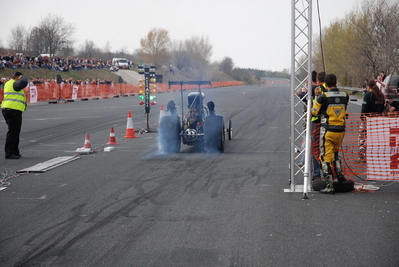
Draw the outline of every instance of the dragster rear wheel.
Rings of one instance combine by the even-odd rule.
[[[160,121],[159,134],[160,150],[165,153],[176,153],[180,152],[181,144],[181,139],[180,135],[181,129],[179,118],[174,116],[163,116]]]
[[[212,153],[220,153],[224,152],[225,131],[224,126],[223,116],[211,115],[212,116],[207,116],[205,119],[204,134],[204,147],[207,152]]]
[[[232,123],[230,119],[228,122],[228,130],[227,128],[228,134],[228,140],[232,140],[233,136],[233,132]]]

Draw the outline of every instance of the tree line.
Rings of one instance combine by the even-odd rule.
[[[336,20],[327,27],[323,28],[321,35],[315,38],[313,50],[313,61],[314,69],[318,71],[324,70],[328,73],[334,73],[338,76],[341,85],[358,87],[366,79],[375,78],[381,70],[388,74],[397,74],[399,70],[399,2],[396,0],[364,0],[352,11],[345,15],[344,19]]]
[[[30,29],[26,29],[23,25],[18,25],[13,28],[7,41],[9,48],[16,52],[30,55],[49,54],[52,56],[62,57],[73,56],[84,58],[95,58],[110,59],[114,57],[121,57],[129,59],[136,63],[149,63],[154,65],[158,68],[169,67],[192,73],[193,79],[204,80],[210,79],[213,71],[219,71],[231,76],[233,79],[247,82],[251,84],[259,82],[260,78],[269,75],[289,77],[288,73],[283,73],[234,67],[233,58],[227,57],[219,61],[213,62],[210,61],[213,51],[213,47],[208,38],[201,36],[193,36],[185,40],[172,40],[167,30],[160,28],[153,28],[146,35],[140,39],[140,48],[135,50],[133,53],[129,53],[126,46],[119,49],[115,52],[111,52],[111,47],[108,41],[104,48],[99,48],[92,40],[87,40],[77,48],[74,47],[75,40],[73,38],[75,31],[75,26],[65,21],[62,16],[49,14],[47,16],[39,20],[38,25]]]

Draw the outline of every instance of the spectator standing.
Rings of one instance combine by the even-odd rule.
[[[340,92],[337,86],[337,77],[333,74],[327,74],[325,77],[325,83],[328,91],[317,97],[312,109],[312,114],[316,116],[320,116],[321,123],[320,136],[320,156],[324,178],[326,181],[326,188],[321,190],[320,193],[333,194],[334,192],[332,169],[332,165],[334,165],[336,174],[339,182],[344,182],[345,178],[342,173],[341,164],[339,158],[338,152],[345,134],[345,121],[346,111],[349,100],[349,96],[344,92]]]
[[[364,95],[363,100],[361,111],[363,117],[366,113],[382,113],[384,109],[384,97],[379,88],[374,80],[370,80],[367,85],[367,93]]]
[[[320,121],[317,117],[313,116],[311,119],[312,124],[311,125],[311,147],[312,151],[313,173],[313,179],[317,179],[321,177],[320,168],[320,164],[318,159],[319,157],[319,145],[320,125]],[[317,72],[312,70],[312,82],[311,80],[312,95],[307,96],[312,98],[312,104],[313,104],[316,96],[320,95],[319,85],[317,82]],[[301,92],[300,97],[306,103],[306,99],[307,89],[303,88]],[[305,154],[303,154],[301,158],[301,165],[303,166],[305,162]],[[305,149],[305,140],[302,141],[301,149]],[[308,111],[305,103],[304,110],[304,114]],[[304,121],[303,127],[306,128],[306,124]]]
[[[361,110],[361,122],[359,132],[359,143],[358,162],[365,162],[366,158],[366,147],[367,131],[367,127],[366,116],[373,116],[381,114],[384,110],[384,98],[374,80],[370,80],[366,85],[367,91],[364,96],[362,105]]]
[[[375,82],[380,91],[382,95],[384,95],[383,93],[383,89],[384,89],[386,85],[383,82],[383,76],[379,75],[376,79]]]
[[[313,116],[312,114],[312,131],[311,135],[312,140],[311,144],[312,148],[313,170],[313,178],[315,179],[319,179],[321,178],[320,167],[320,163],[319,159],[320,155],[320,118],[317,116]],[[319,79],[317,79],[317,72],[313,70],[312,75],[312,89],[313,93],[312,98],[312,105],[314,104],[318,96],[323,93],[322,89],[322,85],[325,89],[325,87],[321,84]],[[325,73],[323,72],[324,74],[322,79],[324,80]]]
[[[321,91],[321,93],[327,92],[325,80],[326,73],[324,72],[321,72],[317,73],[316,77],[316,81]]]
[[[364,82],[363,86],[362,84],[362,89],[363,93],[362,95],[364,98],[365,93],[367,93],[367,87],[368,79],[365,79]]]
[[[28,85],[28,79],[20,72],[15,72],[10,80],[5,84],[4,89],[4,98],[2,104],[2,113],[6,122],[8,126],[8,131],[6,137],[5,148],[5,159],[19,159],[21,156],[19,149],[19,140],[22,123],[22,114],[26,109],[26,97],[23,89]]]
[[[386,75],[384,71],[382,71],[381,70],[380,75],[382,79],[382,81],[384,81],[386,77]]]

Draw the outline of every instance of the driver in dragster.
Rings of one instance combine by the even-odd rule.
[[[177,111],[176,105],[174,101],[172,100],[170,100],[167,105],[167,110],[165,111],[170,111],[172,116],[178,116]],[[207,103],[207,106],[210,114],[208,115],[215,115],[215,105],[213,101],[211,101]]]
[[[193,93],[188,96],[189,102],[188,107],[189,109],[183,121],[183,133],[184,131],[183,143],[186,144],[191,145],[195,143],[202,143],[202,139],[197,139],[197,134],[203,134],[204,132],[205,118],[206,114],[203,114],[203,111],[200,105],[201,103],[198,98],[199,94]],[[177,112],[176,103],[172,100],[168,102],[166,111],[170,111],[172,117],[177,118],[179,117]],[[215,105],[213,101],[207,103],[205,108],[209,116],[215,116]]]
[[[210,114],[208,115],[215,115],[215,105],[213,101],[211,101],[207,103],[207,106],[209,110]]]
[[[174,116],[178,116],[176,106],[173,100],[170,100],[167,105],[167,110],[165,111],[169,111],[171,112],[171,116],[176,117]]]

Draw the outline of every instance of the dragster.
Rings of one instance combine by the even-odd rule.
[[[198,85],[198,91],[189,93],[187,97],[187,112],[184,112],[184,108],[182,107],[181,121],[178,114],[176,106],[173,100],[169,101],[166,111],[171,113],[160,118],[159,132],[160,150],[165,153],[176,153],[180,152],[181,144],[192,146],[203,147],[206,152],[215,153],[220,153],[224,152],[224,143],[227,136],[230,141],[233,135],[232,122],[229,120],[226,128],[223,117],[215,114],[215,104],[211,101],[204,105],[205,94],[201,90],[201,85],[212,83],[209,81],[169,81],[169,89],[171,85],[181,85],[181,101],[183,107],[184,105],[183,98],[183,85],[189,84],[192,85]]]

